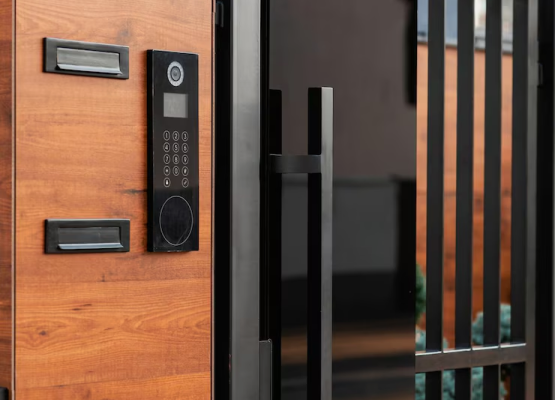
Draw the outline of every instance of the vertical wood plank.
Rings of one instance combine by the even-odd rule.
[[[13,14],[14,0],[1,0],[0,5],[0,386],[11,389],[12,383],[12,294],[13,226],[13,202],[12,198],[13,176],[13,82]]]

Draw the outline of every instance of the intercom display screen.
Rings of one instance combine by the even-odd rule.
[[[164,117],[177,118],[188,118],[188,94],[170,93],[164,93]]]

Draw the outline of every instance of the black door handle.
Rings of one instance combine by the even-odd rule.
[[[308,174],[308,300],[307,354],[308,358],[308,399],[331,400],[332,326],[332,214],[333,192],[333,88],[310,88],[308,92],[308,156],[290,156],[278,154],[269,154],[269,166],[271,174]]]

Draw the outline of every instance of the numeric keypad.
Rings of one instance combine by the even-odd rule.
[[[168,177],[171,173],[174,176],[182,176],[181,182],[181,186],[186,189],[189,185],[189,179],[185,177],[189,176],[189,167],[187,166],[189,162],[189,157],[187,153],[189,152],[189,142],[188,144],[189,135],[187,131],[180,132],[176,131],[170,132],[170,130],[163,130],[163,137],[165,141],[163,145],[163,160],[165,165],[163,173],[164,171],[163,185],[166,187],[170,187],[172,183]],[[171,162],[173,166],[167,165]],[[167,154],[171,152],[172,154]]]

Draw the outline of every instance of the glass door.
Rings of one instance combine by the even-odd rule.
[[[260,154],[262,161],[261,203],[260,340],[272,342],[272,400],[331,399],[413,399],[415,332],[414,310],[416,189],[416,118],[412,31],[416,35],[415,10],[409,1],[263,0],[261,11],[261,79],[262,129]]]

